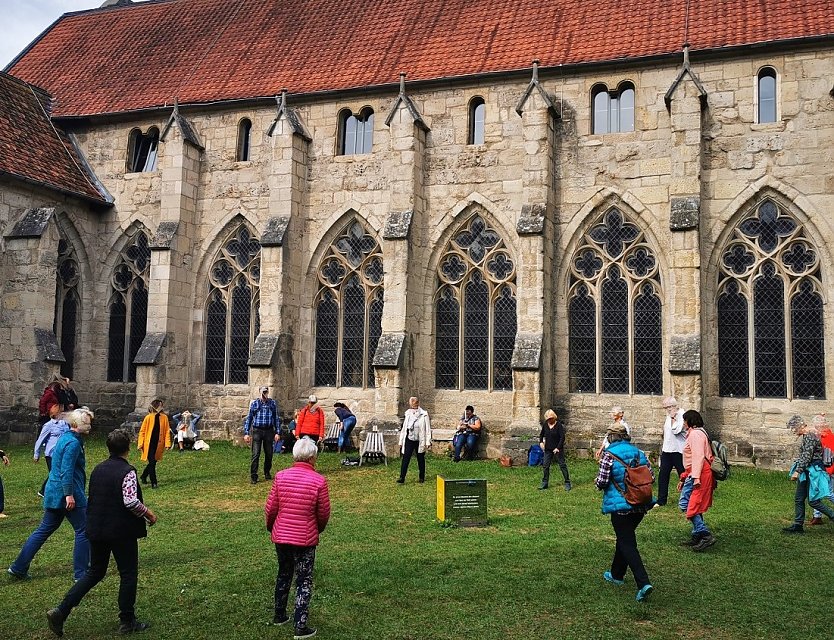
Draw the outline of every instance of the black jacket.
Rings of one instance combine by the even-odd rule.
[[[122,484],[127,474],[134,469],[123,457],[113,456],[96,466],[90,476],[88,494],[87,522],[86,526],[88,538],[95,541],[135,539],[146,537],[145,519],[136,516],[124,506]],[[142,501],[141,486],[137,486],[138,491],[137,498]]]
[[[544,449],[551,452],[558,448],[563,453],[565,442],[565,429],[563,423],[558,420],[552,429],[547,422],[543,420],[540,435],[540,443],[544,443]]]

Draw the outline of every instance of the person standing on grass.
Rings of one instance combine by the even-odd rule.
[[[53,465],[45,488],[43,501],[44,511],[43,519],[38,527],[29,537],[15,560],[7,571],[15,579],[25,579],[30,577],[28,573],[31,563],[38,551],[66,518],[74,528],[75,538],[73,555],[74,575],[75,580],[80,580],[86,572],[89,562],[89,546],[86,531],[87,498],[85,494],[86,468],[84,440],[90,432],[94,414],[85,406],[64,415],[71,429],[60,437],[53,452]]]
[[[49,629],[59,637],[63,635],[63,625],[71,612],[91,589],[105,578],[111,554],[115,560],[120,577],[118,599],[120,624],[119,633],[124,634],[142,631],[150,627],[148,623],[137,621],[134,610],[137,591],[138,571],[138,539],[147,536],[145,523],[153,525],[158,517],[142,503],[142,492],[137,480],[136,470],[128,463],[131,436],[124,430],[116,429],[108,434],[106,442],[110,457],[95,467],[90,477],[87,522],[87,533],[90,541],[91,563],[84,576],[66,594],[60,604],[46,613]]]
[[[666,414],[663,430],[663,437],[660,458],[660,469],[657,505],[662,506],[667,505],[669,482],[672,468],[677,471],[679,478],[684,471],[683,455],[686,439],[683,430],[683,410],[679,408],[677,400],[673,397],[668,397],[663,400],[662,406]]]
[[[280,423],[277,404],[274,400],[268,397],[268,387],[263,385],[260,389],[260,397],[253,400],[243,426],[244,442],[251,445],[250,472],[251,484],[256,484],[258,480],[258,469],[261,452],[263,448],[264,460],[264,478],[270,480],[273,455],[273,443],[281,438],[278,432]]]
[[[610,570],[603,573],[603,578],[610,583],[620,586],[624,584],[625,572],[630,568],[638,588],[636,599],[640,603],[646,600],[653,589],[639,551],[636,538],[636,530],[648,510],[652,508],[654,501],[641,505],[633,505],[626,501],[623,490],[619,487],[625,487],[625,467],[622,460],[630,464],[634,461],[639,465],[647,465],[651,471],[651,466],[644,452],[630,443],[630,436],[622,424],[613,423],[607,431],[608,447],[602,452],[599,465],[599,471],[595,481],[597,488],[603,491],[602,513],[611,515],[611,523],[616,536],[615,551]]]
[[[624,410],[620,405],[614,405],[611,409],[609,413],[613,423],[623,425],[630,438],[630,428],[624,419]],[[601,445],[595,453],[595,458],[599,460],[604,449],[608,447],[609,441],[607,435],[606,435],[603,440]]]
[[[400,475],[396,482],[400,484],[404,483],[412,455],[416,453],[419,473],[418,481],[422,484],[425,480],[425,450],[431,447],[432,441],[430,418],[427,412],[419,406],[419,401],[417,397],[410,397],[409,402],[409,408],[405,413],[403,424],[399,436],[399,444],[401,448],[402,458]]]
[[[154,399],[151,404],[148,415],[144,419],[139,432],[137,445],[142,454],[140,458],[148,463],[140,476],[144,485],[150,479],[152,489],[156,489],[158,485],[156,470],[157,462],[162,460],[165,450],[171,446],[171,437],[169,420],[164,411],[164,402],[160,399]]]
[[[691,547],[693,551],[700,552],[715,544],[716,539],[705,523],[703,516],[712,505],[714,492],[717,483],[712,474],[711,465],[713,457],[708,435],[705,429],[702,416],[696,410],[688,410],[683,415],[683,421],[686,438],[683,454],[685,472],[681,475],[677,488],[680,493],[679,507],[692,524],[691,538],[681,544]]]
[[[308,402],[299,412],[298,418],[296,420],[295,436],[297,439],[306,438],[311,439],[317,443],[321,442],[324,438],[325,434],[325,421],[324,410],[319,407],[317,403],[317,397],[312,394],[308,397]]]
[[[9,516],[4,512],[5,504],[5,499],[4,488],[2,478],[0,475],[0,518],[6,518]],[[0,460],[3,466],[9,466],[10,462],[9,458],[4,450],[0,450]]]
[[[565,445],[565,429],[563,423],[558,420],[558,416],[551,408],[544,413],[545,420],[542,424],[539,438],[541,447],[543,451],[543,475],[540,490],[548,489],[549,484],[550,468],[555,456],[564,480],[565,492],[572,489],[568,469],[566,464],[564,451]]]
[[[52,454],[59,437],[69,430],[69,426],[65,421],[62,416],[64,410],[62,406],[58,404],[53,404],[49,409],[50,420],[44,424],[34,446],[34,463],[39,462],[42,448],[48,472],[52,469]],[[41,497],[43,497],[48,475],[37,494]]]
[[[328,484],[325,478],[314,470],[318,449],[314,441],[308,438],[300,438],[293,447],[293,466],[277,473],[265,505],[266,527],[276,548],[279,568],[275,587],[273,624],[282,625],[288,622],[287,607],[290,587],[295,573],[296,593],[294,615],[294,639],[298,640],[315,636],[316,630],[308,626],[308,609],[312,594],[314,561],[320,534],[324,531],[330,516],[330,504]]]
[[[800,440],[799,454],[791,469],[790,479],[797,482],[795,497],[795,516],[793,525],[783,528],[783,533],[794,534],[804,533],[805,504],[806,498],[812,507],[834,521],[834,509],[829,505],[824,503],[823,499],[829,497],[830,489],[827,472],[823,466],[823,448],[818,434],[806,424],[802,417],[798,415],[794,415],[788,420],[787,425]]]

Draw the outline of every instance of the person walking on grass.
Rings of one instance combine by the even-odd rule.
[[[296,593],[294,612],[294,639],[299,640],[315,636],[316,630],[308,625],[308,609],[312,594],[314,561],[320,534],[324,531],[330,516],[330,504],[328,484],[325,478],[314,470],[318,449],[314,441],[308,438],[300,438],[293,447],[293,466],[277,473],[265,505],[266,527],[276,548],[279,568],[275,588],[273,625],[283,625],[289,621],[287,610],[290,587],[295,574]]]
[[[616,538],[615,550],[610,570],[603,573],[603,578],[610,583],[619,586],[623,586],[626,572],[630,568],[638,589],[635,599],[640,603],[646,600],[653,589],[639,551],[636,538],[636,530],[646,514],[653,506],[654,500],[638,505],[632,505],[625,499],[625,480],[626,470],[623,463],[648,466],[653,479],[655,475],[645,454],[631,443],[629,434],[622,424],[614,423],[607,430],[608,447],[601,454],[598,474],[595,481],[597,488],[603,491],[602,512],[611,516],[611,522]]]
[[[678,406],[677,400],[673,397],[668,397],[663,400],[662,406],[666,414],[663,429],[663,437],[660,458],[660,471],[658,485],[658,493],[657,506],[663,506],[667,504],[669,483],[672,469],[674,468],[680,477],[685,468],[683,462],[683,452],[686,442],[686,438],[683,432],[683,411]]]
[[[141,454],[141,460],[148,462],[141,475],[141,479],[144,484],[150,479],[152,489],[159,487],[156,471],[157,462],[161,461],[165,452],[171,445],[171,435],[168,417],[164,412],[164,402],[160,399],[154,399],[151,404],[148,415],[144,419],[140,428],[137,444]]]
[[[0,475],[0,518],[6,518],[9,516],[4,512],[5,506],[5,499],[4,488],[2,478]],[[10,462],[9,458],[4,450],[0,450],[0,460],[3,466],[9,466]]]
[[[565,460],[565,429],[563,423],[558,420],[558,416],[551,408],[544,413],[545,420],[542,424],[539,438],[541,447],[543,451],[543,475],[540,490],[548,489],[549,483],[550,469],[554,456],[563,475],[565,491],[570,491],[572,487],[567,466]]]
[[[86,468],[84,440],[90,432],[94,413],[84,406],[64,415],[71,429],[60,437],[53,452],[53,465],[45,488],[43,501],[44,515],[39,526],[28,538],[14,562],[8,568],[9,575],[17,579],[25,579],[30,577],[28,572],[32,561],[39,550],[66,518],[76,531],[73,555],[74,575],[75,580],[80,580],[86,572],[89,562],[89,546],[86,531],[87,498],[85,494]]]
[[[817,414],[812,419],[811,429],[819,436],[823,449],[823,464],[828,474],[829,491],[828,498],[834,504],[834,469],[834,438],[829,421],[825,414]],[[810,524],[814,526],[824,524],[822,512],[814,509],[812,519]]]
[[[419,406],[419,401],[417,397],[410,397],[409,402],[409,408],[405,413],[403,424],[399,434],[399,445],[401,449],[402,457],[400,475],[396,482],[400,485],[404,483],[412,455],[416,453],[419,473],[418,481],[422,484],[425,480],[425,451],[432,445],[431,425],[428,413]]]
[[[708,435],[705,429],[702,416],[696,410],[688,410],[683,415],[683,421],[686,438],[683,454],[685,472],[681,475],[677,488],[680,493],[679,507],[693,526],[690,539],[681,544],[691,547],[693,551],[701,552],[715,544],[716,539],[705,523],[703,516],[712,505],[714,492],[717,483],[712,474],[711,465],[713,457]]]
[[[787,425],[800,440],[799,453],[790,471],[790,480],[797,482],[795,494],[795,515],[793,524],[782,529],[784,533],[793,534],[804,534],[805,502],[807,499],[812,507],[834,521],[834,509],[822,500],[829,497],[830,489],[827,472],[823,466],[823,448],[818,434],[807,425],[802,417],[798,415],[794,415],[788,420]]]
[[[268,387],[263,385],[260,389],[260,397],[253,400],[243,426],[244,442],[251,445],[250,470],[251,484],[256,484],[258,480],[258,471],[261,452],[263,449],[264,459],[264,479],[271,479],[271,471],[273,455],[273,443],[281,438],[278,432],[280,423],[277,404],[273,399],[268,397]]]
[[[49,629],[59,637],[63,635],[63,627],[73,608],[77,607],[88,592],[105,578],[111,554],[114,558],[120,577],[118,600],[120,624],[118,630],[121,635],[146,630],[151,625],[137,620],[134,609],[137,591],[138,569],[138,539],[147,537],[146,524],[153,525],[157,520],[157,515],[142,503],[142,492],[137,480],[136,470],[128,462],[131,437],[125,430],[117,429],[108,434],[106,442],[110,457],[95,467],[90,477],[87,523],[91,560],[90,566],[84,575],[66,594],[60,604],[46,613]]]

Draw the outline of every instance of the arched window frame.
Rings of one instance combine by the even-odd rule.
[[[484,99],[480,96],[474,96],[469,103],[469,115],[468,140],[467,144],[472,145],[483,145],[485,140],[485,111],[486,107]]]
[[[605,83],[596,83],[591,90],[591,132],[595,135],[601,135],[611,133],[633,132],[635,128],[635,86],[631,81],[625,80],[620,82],[615,90],[609,90]]]
[[[143,341],[146,333],[148,305],[148,291],[151,257],[148,235],[144,227],[138,225],[133,228],[133,236],[122,252],[111,276],[111,294],[108,304],[110,318],[108,333],[108,381],[123,382],[136,382],[136,367],[134,360]]]
[[[586,230],[570,261],[568,296],[569,357],[569,387],[571,392],[641,395],[661,394],[663,390],[662,315],[663,294],[657,255],[641,229],[616,207],[611,207]],[[619,295],[623,300],[610,300],[612,295]]]
[[[236,160],[239,162],[245,162],[251,160],[251,141],[252,123],[249,118],[242,118],[238,124],[238,132],[237,141]]]
[[[61,374],[70,378],[74,377],[77,344],[81,326],[80,268],[76,251],[72,244],[62,236],[58,244],[58,259],[56,271],[56,285],[55,308],[53,326],[53,332],[65,358],[65,362],[61,364]]]
[[[755,87],[755,98],[754,102],[756,106],[755,112],[756,116],[755,122],[759,124],[774,123],[779,121],[780,117],[779,100],[779,81],[778,74],[775,68],[771,66],[764,66],[757,72]]]
[[[313,304],[315,319],[315,343],[314,386],[325,386],[361,388],[373,388],[375,384],[373,360],[381,333],[381,325],[384,302],[384,269],[382,251],[378,241],[359,220],[354,218],[345,225],[324,253],[317,272],[319,286]]]
[[[766,198],[753,207],[734,227],[720,255],[716,300],[718,314],[718,383],[720,396],[752,398],[824,399],[826,395],[822,265],[820,253],[797,219],[772,199]]]
[[[249,376],[248,361],[260,328],[259,301],[259,288],[261,265],[261,247],[254,231],[246,223],[241,223],[227,234],[214,259],[208,275],[208,291],[205,299],[206,323],[204,358],[204,379],[207,384],[248,384]]]
[[[357,114],[353,114],[349,108],[342,109],[338,114],[337,149],[337,155],[358,155],[371,153],[373,145],[374,111],[370,106],[365,106]]]
[[[129,135],[128,147],[126,159],[126,173],[151,172],[155,171],[157,166],[159,139],[160,134],[158,127],[152,126],[143,134],[139,128],[134,128]]]
[[[480,389],[491,391],[512,390],[511,357],[517,331],[516,267],[514,258],[500,234],[478,213],[469,217],[451,237],[438,263],[436,275],[436,291],[434,299],[435,343],[435,387],[440,388],[468,390]]]

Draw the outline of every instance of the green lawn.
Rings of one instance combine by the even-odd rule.
[[[834,586],[830,571],[834,526],[811,527],[804,536],[787,537],[779,533],[792,512],[792,485],[783,474],[735,468],[731,480],[721,484],[707,521],[720,541],[702,555],[677,546],[690,530],[682,515],[672,505],[650,512],[638,532],[641,551],[655,589],[649,602],[638,605],[630,575],[624,587],[611,586],[600,578],[612,558],[614,540],[608,519],[599,513],[600,494],[591,486],[596,467],[588,461],[570,460],[574,490],[566,494],[556,482],[550,491],[537,491],[541,469],[503,468],[493,461],[454,463],[429,456],[427,484],[416,484],[416,460],[404,487],[395,484],[398,460],[388,466],[341,467],[337,454],[324,454],[317,465],[330,482],[333,514],[318,550],[310,622],[324,639],[391,639],[654,638],[808,638],[830,633]],[[248,451],[218,442],[206,453],[167,454],[158,467],[161,488],[146,491],[146,501],[161,518],[140,546],[139,617],[154,626],[144,637],[159,639],[263,639],[292,637],[291,626],[270,627],[276,563],[274,550],[264,526],[263,505],[270,485],[248,483]],[[50,638],[44,615],[71,584],[72,528],[64,523],[36,557],[31,569],[34,580],[19,582],[0,577],[0,639]],[[8,518],[0,521],[0,566],[7,567],[42,516],[37,494],[46,466],[31,464],[31,448],[11,447],[12,466],[3,470]],[[488,480],[490,526],[480,529],[443,528],[435,520],[435,473],[451,477],[476,477]],[[117,622],[115,565],[65,624],[65,638],[111,638]],[[104,456],[103,441],[94,439],[88,443],[88,473]],[[290,456],[276,456],[276,470],[289,465]]]

